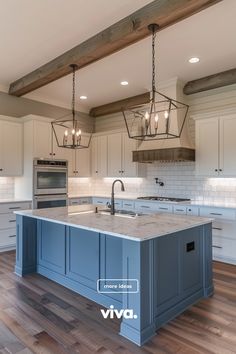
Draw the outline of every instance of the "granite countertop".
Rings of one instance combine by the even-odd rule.
[[[95,213],[95,206],[93,205],[79,206],[73,206],[56,208],[20,211],[16,211],[15,214],[20,215],[27,216],[48,221],[56,222],[61,224],[107,234],[114,236],[138,241],[142,241],[162,236],[194,227],[210,223],[212,219],[200,217],[166,214],[161,213],[155,214],[138,216],[134,218],[119,216],[114,216],[109,214],[105,215],[99,213]]]
[[[14,203],[27,202],[31,202],[33,201],[29,199],[25,199],[9,198],[3,198],[5,199],[0,199],[0,204],[10,203]]]

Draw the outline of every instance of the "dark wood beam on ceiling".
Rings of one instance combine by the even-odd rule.
[[[229,70],[212,75],[195,80],[186,83],[183,90],[184,94],[188,95],[200,92],[217,88],[234,84],[236,83],[236,68]]]
[[[146,25],[152,23],[156,23],[160,25],[160,30],[194,14],[223,0],[155,0],[97,34],[80,44],[30,73],[10,84],[9,94],[17,96],[21,96],[37,89],[67,75],[71,72],[70,64],[77,64],[79,69],[84,67],[90,64],[126,47],[150,35]]]
[[[149,92],[146,92],[146,93],[134,96],[124,99],[93,108],[90,110],[89,115],[93,117],[98,117],[115,113],[123,111],[121,110],[130,106],[131,106],[143,104],[149,102],[150,98],[150,96]]]

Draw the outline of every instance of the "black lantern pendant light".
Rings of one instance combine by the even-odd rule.
[[[186,118],[189,106],[173,99],[161,93],[156,90],[155,74],[155,45],[156,33],[159,27],[157,24],[150,24],[148,27],[152,34],[152,89],[150,93],[150,101],[144,104],[130,107],[127,108],[122,111],[129,137],[134,139],[146,141],[147,140],[155,140],[179,138],[181,135]]]
[[[70,65],[73,74],[72,85],[72,110],[70,114],[56,120],[51,123],[52,127],[58,146],[64,148],[77,149],[88,148],[91,140],[92,133],[86,124],[82,123],[81,118],[75,110],[75,73],[78,68],[76,64]]]

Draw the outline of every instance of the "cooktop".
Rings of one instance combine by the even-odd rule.
[[[144,197],[138,197],[137,199],[147,200],[158,201],[175,202],[181,202],[190,201],[190,199],[186,198],[175,198],[167,197],[151,196],[146,196]]]

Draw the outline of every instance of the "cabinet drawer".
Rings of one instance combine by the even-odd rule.
[[[141,211],[145,213],[146,212],[153,212],[158,209],[156,209],[154,204],[153,203],[139,202],[135,202],[135,208],[137,211]]]
[[[71,198],[69,201],[69,205],[81,205],[92,204],[92,198],[89,198],[82,197],[78,198]]]
[[[204,207],[200,207],[200,216],[208,217],[216,219],[235,220],[235,211],[230,209],[212,208]]]
[[[1,230],[0,231],[0,248],[9,246],[17,244],[16,243],[16,230],[14,227],[13,229]]]
[[[172,213],[173,211],[173,207],[172,205],[160,204],[157,206],[157,210],[161,212],[163,212]]]
[[[198,216],[199,214],[199,208],[195,206],[190,206],[192,207],[187,207],[187,211],[186,209],[187,215]]]
[[[215,220],[212,224],[212,232],[213,236],[223,237],[227,237],[225,238],[236,240],[236,222],[230,221],[222,221]]]
[[[93,200],[93,204],[103,205],[107,205],[107,203],[110,203],[110,199],[108,198],[101,198],[93,197],[92,200]]]
[[[123,209],[126,210],[134,210],[135,206],[135,205],[134,201],[127,200],[123,200]]]
[[[221,237],[215,236],[213,236],[213,241],[212,245],[213,251],[214,256],[224,257],[227,259],[236,259],[236,240],[232,240]]]
[[[173,208],[174,215],[175,214],[185,214],[186,216],[187,212],[187,207],[185,206],[174,205]]]
[[[31,203],[29,202],[21,202],[19,203],[8,203],[0,204],[0,214],[10,213],[15,211],[18,210],[24,210],[31,209]]]
[[[10,213],[6,214],[0,214],[0,229],[3,229],[12,228],[16,226],[16,215],[13,213]]]

